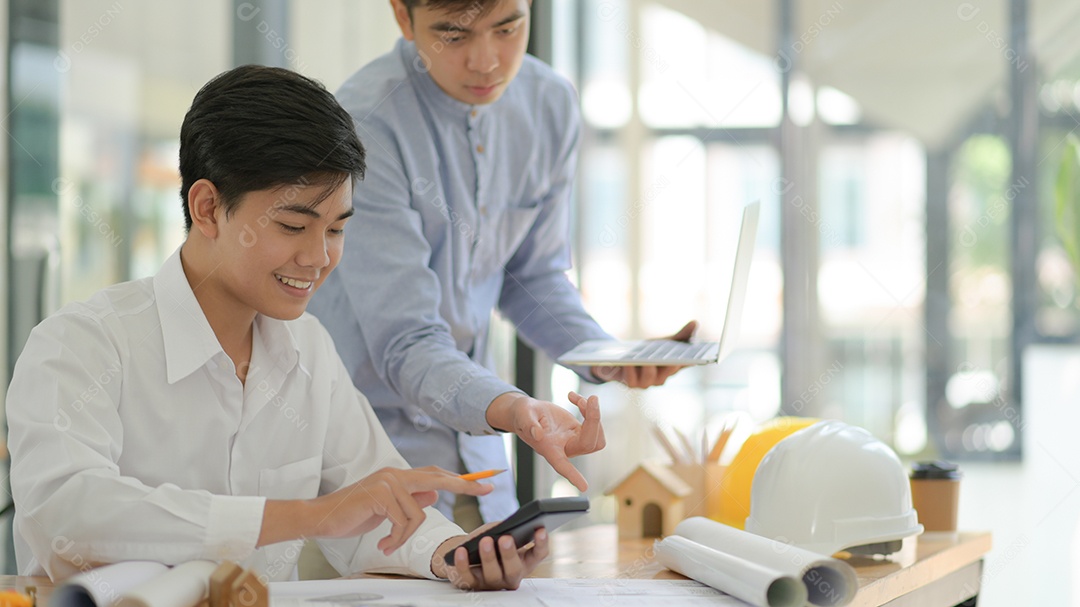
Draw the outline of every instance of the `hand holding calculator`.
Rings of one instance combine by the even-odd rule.
[[[524,505],[509,517],[497,525],[465,542],[462,546],[466,548],[470,565],[480,565],[479,543],[482,538],[491,536],[495,541],[506,534],[514,538],[515,544],[519,549],[532,541],[535,531],[542,527],[549,532],[567,522],[588,512],[589,502],[585,496],[574,497],[552,498],[534,500]],[[445,555],[447,565],[453,566],[456,548]]]

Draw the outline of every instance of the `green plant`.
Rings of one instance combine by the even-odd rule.
[[[1080,140],[1071,133],[1066,136],[1065,149],[1060,164],[1054,190],[1055,204],[1055,225],[1058,235],[1080,283]]]

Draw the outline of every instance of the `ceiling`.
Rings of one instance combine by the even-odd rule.
[[[1076,0],[1028,0],[1032,22],[1031,39],[1037,63],[1020,61],[1009,43],[1008,0],[973,0],[965,2],[930,0],[796,0],[795,57],[800,69],[814,84],[834,87],[857,100],[865,117],[874,123],[910,132],[932,149],[952,140],[980,109],[990,106],[1008,112],[1008,85],[1012,70],[1037,70],[1039,83],[1065,76],[1080,82],[1080,3]],[[662,4],[686,15],[710,29],[765,55],[778,58],[776,65],[786,67],[788,58],[777,55],[777,3],[758,0],[658,0]]]

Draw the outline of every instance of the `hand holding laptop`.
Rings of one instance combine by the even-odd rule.
[[[720,342],[698,342],[692,343],[682,340],[642,340],[629,342],[614,340],[587,340],[557,358],[558,363],[568,366],[587,366],[591,368],[608,366],[643,367],[685,366],[717,363],[725,358],[734,348],[740,325],[760,211],[760,202],[756,201],[743,208],[742,218],[724,321]]]
[[[596,378],[606,381],[618,381],[631,388],[647,388],[653,386],[663,385],[667,379],[685,367],[685,365],[641,365],[631,366],[595,365],[590,368],[592,373]],[[690,321],[681,329],[673,335],[661,339],[680,342],[690,342],[696,332],[698,325],[697,321]]]

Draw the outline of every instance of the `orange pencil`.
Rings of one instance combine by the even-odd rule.
[[[498,470],[492,469],[470,473],[459,475],[459,478],[470,481],[474,481],[491,477],[506,471],[505,469],[500,469]]]

